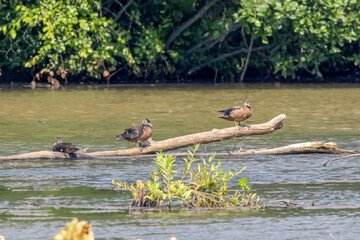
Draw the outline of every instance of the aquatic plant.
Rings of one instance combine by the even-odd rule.
[[[85,221],[81,221],[79,222],[77,218],[73,218],[73,219],[70,223],[66,224],[66,225],[65,229],[60,230],[58,234],[54,237],[53,236],[52,240],[95,240],[93,231],[91,229],[92,226]]]
[[[183,207],[216,207],[245,206],[260,206],[262,203],[256,193],[252,193],[246,177],[238,181],[239,189],[235,191],[229,191],[227,185],[236,176],[244,171],[245,167],[238,171],[228,171],[221,168],[222,164],[219,160],[215,163],[215,154],[207,159],[203,158],[197,158],[195,155],[200,145],[196,144],[193,149],[189,149],[187,158],[184,158],[184,168],[177,170],[176,157],[172,155],[167,155],[162,152],[158,153],[153,163],[154,172],[150,173],[151,179],[145,183],[141,180],[137,181],[136,185],[125,183],[121,181],[117,182],[113,180],[112,183],[122,189],[131,191],[134,199],[129,205],[129,207],[160,207],[165,201],[170,209],[173,201],[178,201]]]

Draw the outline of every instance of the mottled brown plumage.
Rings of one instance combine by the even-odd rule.
[[[78,150],[80,149],[70,143],[63,143],[61,138],[57,136],[56,141],[53,145],[52,150],[54,151],[68,153],[73,153]]]
[[[132,142],[136,142],[136,148],[140,142],[142,142],[146,141],[151,137],[153,132],[152,128],[152,124],[151,124],[149,119],[144,119],[142,122],[142,127],[136,126],[131,127],[133,128],[125,129],[125,132],[117,136],[116,135],[116,140],[126,140]]]
[[[242,107],[238,106],[224,110],[219,111],[220,113],[218,117],[229,121],[233,121],[235,126],[237,126],[236,122],[240,126],[241,123],[239,122],[244,121],[251,117],[252,113],[252,109],[249,102],[247,101],[246,100]]]

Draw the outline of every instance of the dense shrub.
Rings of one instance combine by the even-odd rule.
[[[252,1],[242,0],[221,1],[217,0],[150,1],[124,0],[91,1],[87,0],[70,1],[60,0],[14,1],[6,0],[0,9],[0,55],[0,67],[3,72],[11,70],[29,70],[33,74],[51,72],[66,80],[68,76],[87,76],[100,79],[126,78],[131,80],[156,82],[174,79],[179,81],[189,77],[216,77],[221,81],[242,81],[241,75],[249,65],[251,75],[263,78],[271,76],[295,79],[302,76],[312,76],[320,79],[331,74],[342,75],[357,74],[360,62],[359,47],[359,22],[360,2],[355,0],[332,0],[328,1],[312,0],[256,0]]]

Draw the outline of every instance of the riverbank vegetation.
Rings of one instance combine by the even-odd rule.
[[[245,206],[260,206],[262,203],[256,193],[250,192],[251,186],[247,185],[248,181],[246,177],[242,179],[238,180],[239,188],[231,194],[227,187],[227,183],[244,171],[245,167],[238,171],[229,171],[222,169],[220,160],[214,162],[215,154],[207,159],[202,158],[198,159],[195,155],[200,145],[196,144],[192,150],[188,150],[188,156],[184,160],[184,168],[180,170],[177,166],[176,159],[173,155],[168,155],[161,152],[157,154],[152,166],[156,170],[150,174],[152,179],[146,181],[138,180],[136,186],[132,184],[128,184],[121,181],[117,182],[113,180],[113,183],[122,189],[131,191],[134,199],[129,205],[131,207],[160,207],[165,202],[170,209],[176,199],[183,207],[214,207]]]
[[[72,1],[58,0],[16,1],[5,0],[0,4],[0,68],[1,73],[0,82],[32,80],[53,83],[81,82],[92,81],[113,83],[118,82],[186,82],[196,79],[205,79],[216,82],[248,82],[260,79],[264,81],[298,81],[309,77],[321,80],[339,76],[341,80],[358,81],[360,59],[359,48],[360,28],[358,17],[360,2],[353,0],[333,0],[329,1],[311,0],[256,0],[252,1],[240,0],[223,1],[215,0],[153,1],[127,0],[112,0],[94,1],[84,0]]]

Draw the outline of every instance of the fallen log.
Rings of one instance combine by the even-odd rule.
[[[216,156],[242,155],[257,155],[255,154],[264,155],[278,155],[301,154],[309,154],[313,153],[328,154],[335,154],[354,153],[358,152],[355,150],[351,150],[339,149],[336,143],[332,142],[316,141],[311,142],[306,142],[289,145],[276,148],[268,149],[264,148],[260,149],[241,149],[237,151],[229,152],[222,152],[216,153]],[[196,156],[211,156],[215,153],[196,153]],[[189,153],[172,153],[173,156],[187,156]],[[141,155],[141,157],[154,157],[156,154],[148,154],[146,155]]]
[[[141,150],[138,148],[116,150],[114,151],[108,151],[89,153],[92,156],[102,157],[107,156],[135,155],[140,155],[162,151],[166,151],[184,147],[191,146],[198,143],[203,144],[239,137],[247,136],[252,135],[260,135],[270,133],[276,130],[281,129],[283,125],[282,121],[286,118],[286,114],[281,114],[266,123],[241,127],[232,127],[224,129],[213,129],[212,131],[197,133],[169,139],[161,141],[151,141],[151,145],[146,148]]]
[[[231,153],[240,155],[242,154],[246,155],[247,154],[266,154],[271,155],[292,154],[296,154],[319,153],[336,154],[349,153],[353,153],[357,151],[352,150],[348,150],[340,149],[338,148],[336,143],[332,142],[317,141],[314,141],[310,142],[306,142],[294,144],[276,148],[270,149],[266,149],[244,150],[240,150],[236,152]]]
[[[140,155],[152,153],[160,151],[166,151],[184,147],[191,146],[198,143],[203,144],[239,137],[253,135],[260,135],[269,133],[282,128],[284,119],[286,118],[286,114],[281,114],[266,123],[240,127],[233,127],[222,129],[213,129],[212,131],[204,132],[182,136],[161,141],[151,141],[151,145],[149,147],[142,149],[136,148],[107,151],[87,153],[88,156],[97,157],[126,156],[127,155]],[[16,155],[0,157],[0,160],[10,160],[33,159],[70,159],[69,154],[60,152],[46,151],[38,151],[40,152],[35,152]]]

